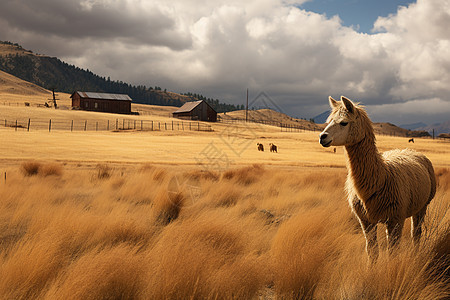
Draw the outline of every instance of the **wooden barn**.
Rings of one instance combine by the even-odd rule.
[[[99,93],[93,92],[84,92],[76,91],[71,95],[72,101],[72,109],[78,109],[92,111],[114,113],[127,114],[131,114],[131,105],[132,99],[128,95],[122,94]]]
[[[174,118],[186,119],[203,121],[216,122],[217,120],[217,113],[207,102],[203,100],[198,100],[200,101],[187,102],[181,107],[172,114]]]

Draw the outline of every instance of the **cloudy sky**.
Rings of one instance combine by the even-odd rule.
[[[450,0],[387,1],[351,0],[246,0],[42,0],[2,0],[0,12],[0,39],[19,43],[24,47],[38,53],[54,56],[103,76],[137,85],[160,86],[174,92],[195,92],[230,103],[244,104],[246,91],[248,87],[250,102],[256,98],[255,106],[271,103],[292,116],[310,118],[326,110],[328,94],[336,98],[343,95],[365,104],[374,120],[402,124],[422,121],[428,124],[450,120]],[[260,101],[257,95],[265,94],[265,101]]]

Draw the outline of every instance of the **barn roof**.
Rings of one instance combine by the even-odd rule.
[[[186,103],[173,113],[178,113],[189,112],[191,111],[201,103],[203,102],[203,100],[199,100],[199,101],[186,102]]]
[[[132,101],[132,100],[128,95],[124,94],[117,94],[105,93],[89,92],[85,92],[77,91],[73,94],[77,93],[80,97],[85,98],[97,99],[108,100],[117,100],[128,101]]]

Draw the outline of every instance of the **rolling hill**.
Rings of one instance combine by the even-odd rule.
[[[52,97],[52,92],[41,87],[40,86],[23,80],[0,70],[0,104],[11,106],[23,106],[25,102],[35,106],[43,105],[49,101]],[[60,108],[69,108],[71,105],[70,94],[59,93],[58,96]]]
[[[37,85],[23,80],[0,70],[0,102],[9,103],[16,105],[21,105],[25,102],[29,102],[33,105],[42,105],[51,98],[51,91],[43,88]],[[262,123],[270,125],[280,126],[280,122],[285,126],[289,126],[317,131],[322,130],[326,126],[323,124],[317,124],[306,120],[293,118],[285,114],[269,109],[261,109],[257,110],[248,110],[248,120],[258,123]],[[411,137],[427,136],[426,131],[413,131],[401,128],[389,123],[374,123],[374,129],[377,134],[396,136]],[[145,105],[137,103],[133,103],[132,110],[144,115],[172,116],[170,115],[176,108],[175,106]],[[232,112],[220,113],[219,116],[225,122],[245,121],[245,110],[237,110]],[[61,109],[70,109],[71,105],[70,93],[58,93],[58,104]]]
[[[0,103],[4,106],[24,106],[24,103],[30,103],[31,106],[42,106],[52,98],[52,92],[37,85],[23,80],[0,70]],[[178,108],[174,106],[167,106],[132,103],[132,111],[137,112],[141,115],[162,116],[167,117],[172,115],[170,114]],[[71,110],[71,101],[70,94],[66,93],[57,93],[58,104],[59,110]],[[42,115],[47,116],[50,112],[46,111],[41,111]]]
[[[0,70],[6,72],[24,80],[38,85],[50,90],[54,88],[57,92],[70,93],[76,90],[127,94],[132,98],[135,103],[174,106],[178,107],[188,101],[201,100],[207,100],[218,112],[237,110],[236,106],[229,104],[222,103],[217,100],[207,99],[200,95],[194,94],[190,94],[184,95],[164,90],[160,87],[135,86],[121,81],[116,81],[95,74],[89,70],[85,70],[75,66],[67,64],[55,57],[35,54],[31,51],[23,48],[20,45],[9,42],[0,42]]]
[[[192,99],[189,97],[170,92],[164,91],[157,87],[153,88],[148,88],[144,86],[135,86],[119,81],[114,81],[97,75],[88,70],[84,70],[64,62],[55,57],[51,57],[43,55],[36,55],[31,51],[23,49],[20,45],[2,42],[0,45],[0,69],[22,79],[48,89],[55,88],[58,92],[71,93],[76,90],[89,91],[105,92],[127,94],[136,102],[141,103],[179,106]]]
[[[8,73],[4,72],[0,70],[0,93],[5,94],[31,95],[40,95],[42,94],[48,96],[52,93],[51,92],[37,85],[20,79]]]
[[[256,110],[248,110],[248,120],[259,123],[264,123],[266,124],[279,126],[280,123],[284,124],[288,126],[299,127],[317,131],[322,129],[325,127],[323,125],[319,125],[306,120],[293,118],[283,113],[278,112],[271,109],[260,109]],[[241,121],[245,120],[245,110],[239,110],[225,113],[219,115],[225,122],[234,120]]]

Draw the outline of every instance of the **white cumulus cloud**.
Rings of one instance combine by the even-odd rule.
[[[424,107],[436,107],[420,121],[432,123],[436,118],[446,118],[440,113],[449,107],[450,73],[450,0],[420,0],[405,7],[400,7],[397,13],[377,19],[372,34],[359,33],[343,25],[337,16],[331,18],[301,9],[301,3],[306,1],[260,0],[241,1],[147,0],[134,1],[126,0],[5,0],[0,11],[0,39],[14,41],[37,52],[52,55],[100,74],[135,84],[156,85],[178,92],[190,91],[238,104],[244,103],[245,91],[249,87],[251,96],[263,91],[286,112],[296,116],[309,118],[327,109],[327,96],[345,96],[363,102],[378,120],[390,115],[395,123],[397,115],[389,113],[396,110],[405,112],[401,120],[419,116]]]

